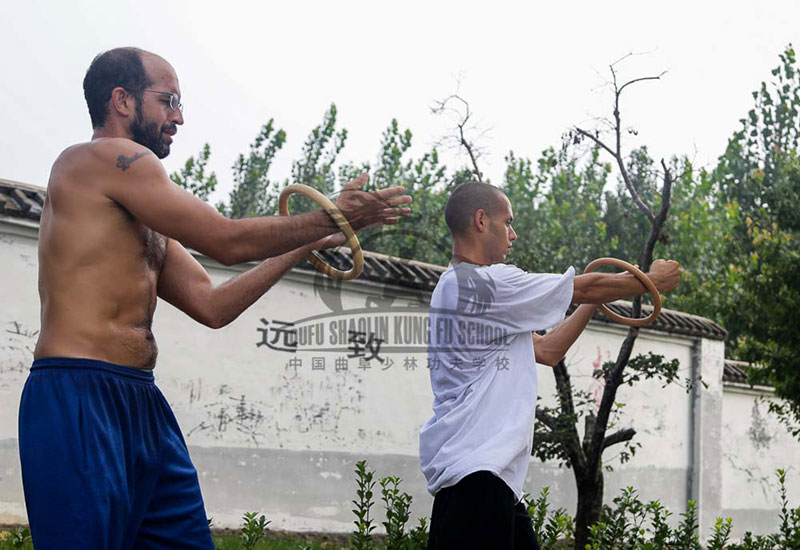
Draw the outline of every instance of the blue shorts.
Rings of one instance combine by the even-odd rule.
[[[167,402],[155,384],[153,372],[89,359],[43,358],[35,361],[22,393],[19,420],[19,443],[23,483],[29,521],[35,550],[214,549],[196,473],[176,420]]]

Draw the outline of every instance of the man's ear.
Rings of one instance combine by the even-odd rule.
[[[489,223],[489,218],[487,213],[483,209],[479,209],[475,212],[474,219],[474,223],[477,230],[482,233],[488,229]]]
[[[128,91],[121,87],[117,87],[112,90],[110,100],[110,111],[114,111],[123,117],[132,117],[135,113],[135,99]]]

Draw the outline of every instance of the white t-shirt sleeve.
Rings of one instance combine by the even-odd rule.
[[[532,274],[510,264],[496,264],[491,266],[493,279],[497,282],[493,313],[511,325],[515,332],[533,331],[546,329],[562,321],[565,316],[573,295],[575,270],[572,266],[562,274]]]

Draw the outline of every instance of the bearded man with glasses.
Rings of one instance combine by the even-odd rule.
[[[327,213],[316,211],[289,217],[258,217],[232,221],[170,181],[159,159],[166,157],[183,118],[178,79],[173,67],[159,56],[133,48],[119,48],[97,55],[85,75],[84,90],[93,129],[92,141],[68,147],[53,164],[39,230],[39,284],[42,323],[33,363],[20,403],[19,442],[24,492],[33,541],[37,550],[160,548],[213,549],[197,475],[175,417],[153,381],[158,347],[151,329],[158,296],[203,324],[217,329],[230,323],[312,250],[343,244],[345,239]],[[371,192],[360,191],[368,177],[364,174],[343,187],[336,204],[355,230],[374,224],[393,224],[409,212],[410,199],[399,186]],[[226,265],[259,260],[260,264],[217,287],[185,247],[192,248]]]

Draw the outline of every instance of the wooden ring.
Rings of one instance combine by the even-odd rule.
[[[286,187],[279,196],[279,213],[283,216],[289,215],[288,202],[290,196],[295,193],[299,193],[308,197],[316,203],[331,217],[348,239],[347,243],[352,252],[353,267],[347,271],[336,269],[324,261],[317,251],[313,251],[307,256],[307,260],[323,273],[335,279],[350,280],[359,276],[363,268],[363,253],[358,238],[346,218],[331,200],[319,191],[307,185],[301,184],[293,184]]]
[[[630,326],[644,326],[653,322],[659,316],[661,309],[661,298],[657,288],[650,278],[643,272],[636,267],[622,260],[616,258],[606,257],[604,258],[599,258],[589,263],[585,268],[584,273],[588,273],[600,266],[607,265],[618,267],[629,271],[639,279],[653,298],[653,311],[648,317],[642,318],[631,318],[621,316],[612,311],[605,305],[600,305],[599,308],[607,317],[619,323]]]

